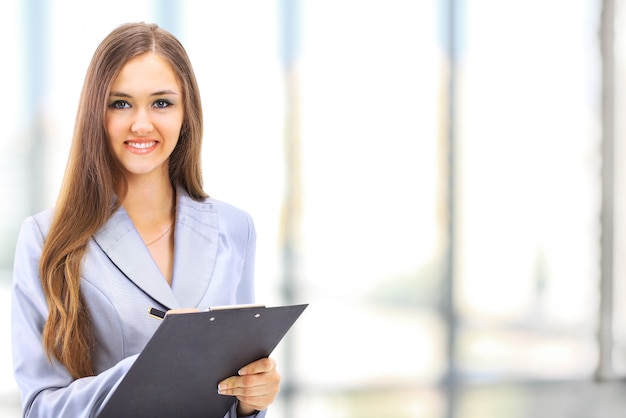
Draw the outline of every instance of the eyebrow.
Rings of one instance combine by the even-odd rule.
[[[178,95],[178,93],[172,90],[167,89],[165,90],[161,90],[151,93],[150,96],[154,96],[173,95]],[[109,96],[121,97],[126,98],[131,98],[133,97],[129,94],[122,92],[116,91],[112,91]]]

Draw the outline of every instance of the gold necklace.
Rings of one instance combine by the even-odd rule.
[[[174,226],[175,222],[175,221],[168,227],[169,228],[165,231],[159,236],[154,240],[147,244],[146,243],[146,247],[147,247],[155,243],[165,236],[172,228]]]

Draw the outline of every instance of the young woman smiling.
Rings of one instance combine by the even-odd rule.
[[[150,305],[172,312],[201,309],[211,306],[253,303],[254,297],[253,277],[256,235],[252,219],[246,212],[208,196],[202,188],[200,156],[202,135],[202,109],[196,80],[185,49],[174,36],[153,24],[136,23],[119,26],[104,39],[95,52],[85,78],[66,172],[56,206],[24,220],[16,247],[12,309],[12,338],[15,376],[22,393],[24,417],[95,417],[160,324],[145,313]],[[219,393],[238,398],[226,417],[263,416],[279,391],[280,379],[274,360],[266,358],[243,367],[238,374],[219,383]]]

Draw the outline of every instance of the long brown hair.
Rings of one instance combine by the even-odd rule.
[[[203,190],[200,158],[203,122],[199,91],[194,73],[185,49],[173,35],[154,24],[130,23],[115,28],[100,44],[94,54],[87,72],[79,102],[72,143],[65,174],[57,202],[51,228],[45,241],[40,262],[40,277],[49,308],[49,315],[43,330],[43,343],[50,360],[55,359],[65,366],[74,378],[95,375],[93,352],[94,336],[89,312],[80,291],[80,266],[89,241],[119,206],[118,194],[125,194],[127,187],[121,168],[111,152],[105,129],[105,113],[111,85],[125,64],[137,56],[150,52],[158,54],[170,64],[181,82],[184,99],[184,118],[178,143],[170,156],[169,172],[172,185],[183,187],[191,197],[197,200],[207,197]]]

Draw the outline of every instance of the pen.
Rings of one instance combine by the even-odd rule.
[[[150,315],[158,319],[162,319],[165,317],[166,313],[166,312],[160,310],[155,308],[150,308],[148,311],[149,315]]]

